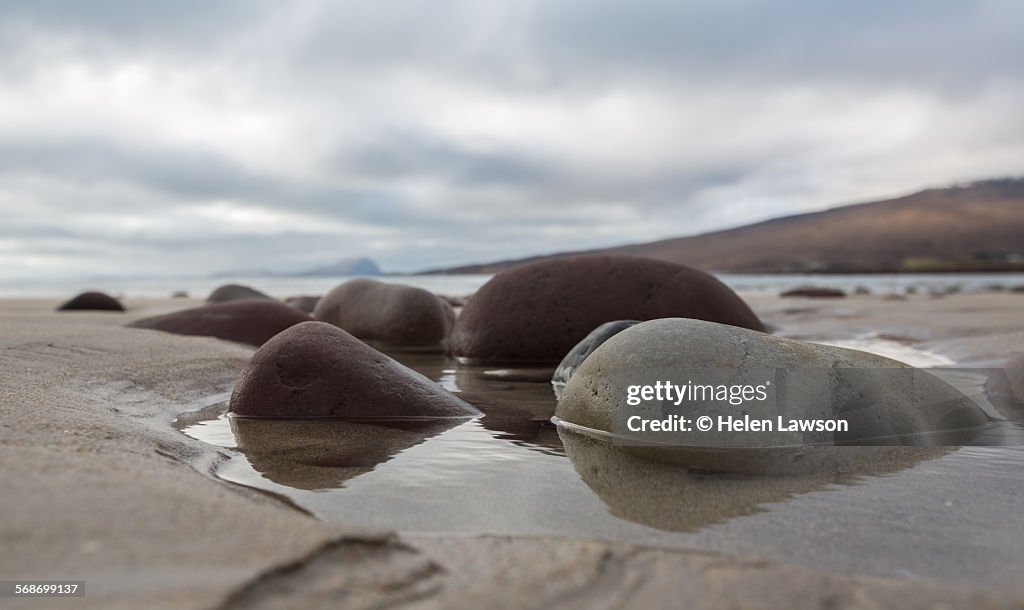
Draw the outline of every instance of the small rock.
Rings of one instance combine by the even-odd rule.
[[[451,342],[453,354],[467,361],[494,363],[557,363],[580,341],[597,326],[613,320],[632,319],[642,320],[678,316],[710,320],[762,331],[763,324],[744,302],[729,288],[709,274],[686,266],[645,258],[622,256],[579,256],[541,261],[517,267],[494,276],[470,298],[456,322]]]
[[[151,329],[183,335],[209,336],[259,346],[283,330],[299,323],[312,320],[310,316],[280,302],[264,300],[241,300],[221,303],[215,303],[139,320],[128,326]]]
[[[187,291],[174,291],[171,296],[171,298],[187,298],[190,296],[189,295]]]
[[[866,286],[860,285],[856,286],[853,292],[856,295],[869,295],[873,292]]]
[[[808,298],[841,298],[846,297],[846,293],[842,290],[833,288],[808,286],[791,289],[783,292],[779,296],[785,298],[797,297]]]
[[[303,312],[311,314],[314,310],[321,297],[319,296],[313,296],[303,295],[289,297],[283,302]]]
[[[305,322],[281,332],[257,351],[239,377],[230,401],[230,411],[238,415],[259,417],[312,418],[322,417],[363,419],[407,417],[469,417],[479,414],[477,410],[437,384],[365,344],[343,330],[325,322]]]
[[[429,291],[411,286],[387,283],[364,278],[351,280],[336,287],[321,298],[313,312],[314,318],[335,325],[360,339],[394,347],[427,347],[440,346],[447,338],[454,323],[455,313],[450,305]]]
[[[125,311],[124,306],[116,298],[101,292],[90,291],[82,293],[61,305],[56,309],[60,311],[89,310],[106,311]]]
[[[573,372],[581,365],[584,360],[607,340],[618,333],[639,323],[637,320],[618,320],[603,324],[595,329],[569,351],[555,370],[551,378],[551,382],[554,388],[556,396],[560,396],[563,388],[572,376]]]
[[[253,299],[268,300],[275,300],[269,295],[247,286],[234,284],[227,284],[217,288],[208,296],[207,301],[211,303],[226,302],[238,300],[249,300]]]

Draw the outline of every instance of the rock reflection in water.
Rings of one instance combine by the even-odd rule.
[[[548,453],[562,454],[561,442],[550,420],[557,404],[550,383],[552,367],[530,368],[503,368],[460,365],[454,370],[454,379],[461,392],[459,396],[484,413],[479,423],[486,429],[494,433],[495,438]]]
[[[253,469],[272,482],[298,489],[315,490],[340,488],[348,480],[371,471],[397,454],[465,421],[461,418],[406,420],[395,419],[370,423],[333,420],[285,420],[230,417],[229,421],[239,449],[244,452]]]
[[[910,468],[923,461],[937,458],[955,450],[951,448],[897,447],[829,447],[820,449],[848,453],[848,458],[842,461],[846,468],[796,476],[769,476],[705,474],[688,471],[685,467],[646,460],[632,455],[610,442],[560,427],[558,431],[566,453],[579,476],[616,517],[662,530],[678,532],[694,531],[713,524],[762,511],[762,505],[782,501],[794,496],[824,489],[833,484],[855,484],[860,476],[891,474]]]

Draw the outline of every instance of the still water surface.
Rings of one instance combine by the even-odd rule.
[[[857,475],[820,475],[796,477],[750,477],[695,474],[680,468],[640,461],[603,442],[552,426],[548,421],[556,404],[544,370],[509,377],[506,372],[460,365],[439,355],[391,354],[482,408],[482,418],[392,427],[353,423],[242,420],[223,415],[223,405],[181,418],[180,427],[191,437],[230,449],[232,457],[218,468],[217,475],[225,480],[279,494],[326,521],[392,529],[413,535],[480,534],[543,535],[600,539],[674,548],[697,549],[780,560],[816,568],[893,576],[1018,586],[1024,567],[1024,451],[1018,446],[942,448],[882,466],[869,464]],[[862,340],[856,347],[895,356],[918,366],[941,366],[943,357],[891,342]],[[978,396],[982,378],[961,373],[950,381],[972,396]],[[1020,424],[1002,421],[1000,435],[1023,434]]]

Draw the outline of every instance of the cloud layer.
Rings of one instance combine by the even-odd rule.
[[[72,274],[204,273],[237,268],[293,269],[357,255],[369,255],[394,271],[676,236],[958,181],[1020,173],[1024,159],[1024,74],[1022,70],[1024,6],[1016,2],[907,1],[824,3],[809,0],[706,2],[576,0],[337,2],[45,1],[0,3],[0,278]]]

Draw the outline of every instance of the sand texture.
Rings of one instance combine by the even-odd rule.
[[[1019,608],[1024,602],[1024,592],[824,572],[745,558],[662,550],[584,540],[487,536],[403,536],[320,522],[278,498],[213,478],[211,468],[226,457],[222,450],[184,436],[172,426],[175,417],[225,397],[253,349],[218,340],[123,327],[127,321],[197,304],[180,300],[125,301],[129,313],[54,313],[55,300],[11,300],[0,302],[0,554],[0,580],[85,580],[86,597],[75,600],[0,600],[3,608],[482,608],[635,608],[685,605],[692,608],[781,607]],[[890,303],[876,296],[830,302],[762,298],[750,302],[766,322],[826,334],[834,324],[898,334],[963,355],[963,361],[988,362],[1021,348],[1024,295],[958,295]]]

